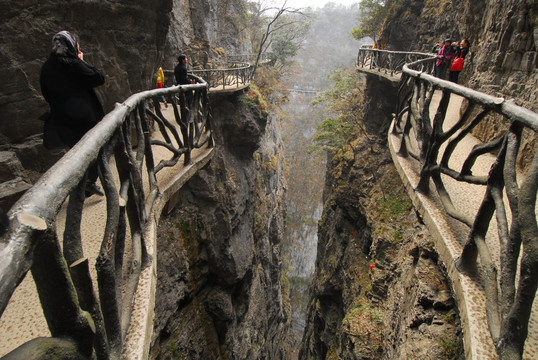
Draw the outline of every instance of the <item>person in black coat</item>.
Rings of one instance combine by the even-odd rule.
[[[55,133],[52,137],[69,147],[73,146],[94,126],[104,117],[104,110],[93,88],[104,84],[105,80],[104,76],[99,70],[85,62],[76,37],[67,31],[60,31],[52,37],[52,51],[42,67],[41,71],[40,82],[42,94],[50,106],[50,115],[45,121],[44,140],[51,138],[51,132]],[[97,177],[97,167],[95,163],[88,170],[88,182],[86,186],[86,196],[97,194],[104,195],[96,183]]]
[[[188,60],[187,56],[182,54],[178,58],[179,63],[178,64],[174,69],[174,74],[176,81],[177,85],[191,84],[191,82],[188,77],[187,70],[187,64]]]

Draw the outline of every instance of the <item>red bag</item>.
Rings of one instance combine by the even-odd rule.
[[[454,59],[451,66],[450,71],[462,71],[463,67],[464,60],[462,56],[462,54],[460,51],[460,56]]]

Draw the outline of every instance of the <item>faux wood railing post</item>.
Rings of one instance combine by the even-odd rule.
[[[33,262],[31,270],[34,278],[45,317],[53,337],[70,337],[76,342],[79,350],[84,356],[91,356],[95,329],[91,316],[80,308],[77,294],[70,276],[67,264],[62,254],[54,227],[43,232],[42,240],[35,249]]]
[[[189,148],[189,144],[188,139],[189,136],[188,129],[189,108],[186,94],[182,92],[179,97],[180,110],[181,120],[181,129],[183,141],[185,147]],[[190,151],[185,153],[184,162],[185,165],[189,164],[191,160]]]
[[[85,199],[85,192],[87,175],[85,175],[76,188],[74,188],[70,195],[66,213],[66,219],[65,228],[63,236],[63,253],[68,265],[84,257],[82,243],[81,233],[80,228],[82,216],[82,212]]]
[[[82,258],[70,265],[70,272],[77,292],[81,307],[83,310],[90,312],[95,325],[94,349],[98,360],[105,360],[109,359],[109,349],[103,317],[96,294],[94,290],[90,274],[89,264],[87,258]]]
[[[119,222],[119,197],[109,165],[109,160],[117,138],[117,134],[115,140],[111,141],[103,148],[100,163],[102,171],[102,184],[106,196],[107,216],[107,220],[100,250],[96,263],[96,268],[98,276],[99,290],[106,331],[112,356],[117,358],[121,352],[123,340],[121,332],[121,290],[120,292],[121,278],[116,278],[116,272],[117,268],[115,262],[116,238]]]
[[[419,182],[416,188],[419,191],[425,194],[429,193],[429,181],[432,168],[436,162],[441,144],[438,140],[440,135],[450,99],[450,92],[444,90],[440,103],[433,120],[433,126],[430,125],[430,120],[424,112],[422,116],[423,120],[422,122],[424,129],[424,138],[425,142],[422,147],[421,156],[422,165]]]

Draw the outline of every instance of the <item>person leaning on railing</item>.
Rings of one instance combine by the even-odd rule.
[[[177,58],[179,63],[178,64],[174,69],[174,74],[177,84],[180,85],[190,84],[192,83],[190,79],[188,78],[187,67],[188,59],[186,55],[182,54]]]
[[[40,78],[41,91],[45,99],[50,104],[50,112],[43,117],[45,121],[43,138],[44,146],[49,149],[68,147],[72,147],[92,128],[104,117],[104,110],[93,88],[104,84],[105,78],[101,71],[85,62],[77,40],[70,32],[63,30],[54,35],[52,41],[52,50],[48,58],[42,66]],[[98,177],[97,166],[95,162],[88,168],[86,188],[86,197],[96,194],[104,195],[101,189],[96,183]]]

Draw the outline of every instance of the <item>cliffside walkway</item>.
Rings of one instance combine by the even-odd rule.
[[[401,74],[397,109],[388,137],[390,150],[396,167],[416,208],[421,214],[433,237],[440,256],[447,270],[458,305],[464,334],[465,355],[467,359],[502,359],[523,352],[523,359],[538,359],[538,304],[534,302],[538,281],[538,241],[536,201],[538,181],[538,152],[535,144],[524,143],[525,134],[538,131],[538,115],[501,98],[496,98],[431,76],[434,59],[431,54],[409,54],[364,48],[359,51],[358,64],[359,70],[393,78]],[[493,141],[484,144],[469,134],[472,129],[488,120],[488,116],[504,117],[510,128]],[[522,165],[521,160],[522,151],[531,160]],[[405,66],[406,58],[415,60]]]
[[[10,227],[0,244],[0,357],[11,351],[14,358],[31,358],[27,352],[48,346],[60,348],[73,354],[96,354],[98,359],[118,358],[133,359],[147,359],[152,334],[156,279],[156,245],[157,227],[161,213],[175,206],[175,193],[200,169],[207,165],[213,156],[212,116],[209,105],[209,85],[201,78],[194,76],[196,84],[163,88],[134,94],[112,111],[25,193],[9,212]],[[95,160],[99,164],[100,181],[105,193],[104,197],[93,196],[85,199],[85,172]],[[159,101],[164,95],[170,105],[166,108]],[[50,337],[46,344],[40,337]]]
[[[203,78],[208,84],[210,93],[223,93],[240,91],[249,87],[252,74],[252,66],[248,61],[258,54],[245,54],[247,55],[228,56],[226,66],[220,66],[216,68],[188,70],[190,74]],[[164,70],[165,76],[168,86],[174,85],[174,74],[173,70]],[[268,54],[264,53],[260,60],[260,64],[266,64],[268,61]]]

